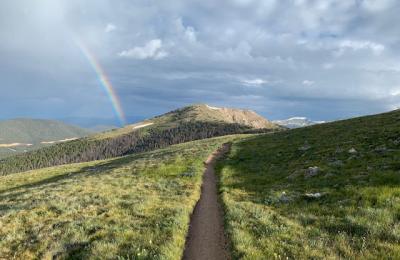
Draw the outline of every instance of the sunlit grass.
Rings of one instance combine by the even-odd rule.
[[[237,137],[224,137],[188,143],[152,152],[110,160],[62,166],[0,177],[0,259],[62,259],[67,258],[100,259],[179,259],[182,255],[190,214],[199,197],[202,172],[204,168],[203,162],[211,152],[224,143]]]
[[[249,141],[236,141],[228,158],[219,165],[221,180],[221,190],[226,212],[226,223],[228,232],[232,242],[234,257],[246,259],[400,259],[400,146],[400,138],[399,112],[301,129],[257,137]],[[307,168],[316,166],[320,169],[316,176],[306,177]],[[320,193],[320,198],[311,198],[306,195]],[[353,148],[357,150],[355,154],[348,151]]]

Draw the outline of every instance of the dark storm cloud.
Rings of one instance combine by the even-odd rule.
[[[292,116],[307,116],[322,121],[395,109],[400,102],[400,36],[395,25],[399,23],[400,3],[395,0],[296,0],[170,1],[129,1],[5,0],[0,3],[0,75],[2,79],[0,104],[4,117],[23,116],[61,117],[82,116],[113,116],[112,108],[91,66],[74,43],[75,38],[80,38],[96,56],[107,72],[119,95],[125,111],[129,116],[148,116],[191,103],[205,102],[223,106],[235,106],[253,109],[273,119]]]

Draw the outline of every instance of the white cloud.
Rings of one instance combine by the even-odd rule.
[[[350,49],[351,50],[355,51],[362,50],[368,50],[372,51],[374,55],[379,55],[385,50],[385,46],[381,44],[369,41],[360,41],[348,40],[344,40],[339,43],[339,49],[336,54],[339,56],[343,55],[345,51]]]
[[[106,33],[112,32],[113,31],[117,29],[117,28],[114,24],[110,23],[108,24],[107,24],[104,30]]]
[[[240,80],[243,85],[251,87],[258,87],[267,83],[269,82],[263,79],[257,78],[255,79],[244,79]]]
[[[371,12],[377,12],[386,10],[397,1],[395,0],[363,0],[362,3],[362,7]]]
[[[301,83],[305,86],[311,86],[315,84],[315,82],[310,80],[305,80]]]
[[[196,32],[194,28],[190,26],[185,26],[183,23],[183,22],[182,18],[178,18],[173,22],[175,23],[175,27],[178,33],[182,35],[184,39],[192,43],[197,41],[197,39]]]
[[[334,68],[334,64],[332,63],[324,63],[322,67],[324,68],[322,69],[328,70]]]
[[[163,51],[163,45],[162,40],[158,39],[153,39],[146,44],[142,47],[135,47],[131,49],[122,51],[118,54],[120,57],[124,57],[142,60],[147,59],[153,59],[157,60],[162,59],[168,56],[168,51],[167,53],[164,49]]]

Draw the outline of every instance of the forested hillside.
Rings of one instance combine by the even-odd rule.
[[[0,175],[58,165],[65,164],[105,159],[138,152],[148,151],[184,142],[231,134],[250,133],[262,133],[282,130],[282,128],[270,122],[252,111],[235,109],[216,108],[205,105],[193,105],[172,111],[138,123],[80,139],[58,144],[38,150],[0,160]]]
[[[246,126],[235,124],[209,123],[202,122],[194,122],[190,123],[183,123],[175,127],[165,129],[159,128],[141,129],[127,134],[98,139],[89,137],[55,145],[20,155],[3,159],[0,164],[0,175],[58,165],[98,160],[115,157],[138,152],[148,151],[174,144],[213,137],[234,134],[245,133],[268,132],[268,129],[252,129]]]
[[[36,119],[14,119],[12,120],[0,121],[0,158],[14,155],[28,151],[30,151],[57,143],[66,141],[70,139],[80,138],[88,135],[92,133],[91,131],[75,126],[66,124],[60,121]]]

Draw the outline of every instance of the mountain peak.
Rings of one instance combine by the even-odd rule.
[[[272,121],[275,123],[282,126],[290,128],[297,128],[309,126],[317,124],[325,123],[325,121],[313,121],[309,119],[306,117],[291,117],[291,118],[284,120],[280,120]]]
[[[187,121],[193,120],[197,121],[234,123],[248,126],[254,128],[258,129],[263,128],[270,128],[272,129],[279,128],[279,126],[275,124],[251,110],[245,109],[230,108],[224,107],[219,107],[208,104],[195,104],[171,112],[166,114],[167,115],[171,113],[180,113],[179,117]]]

